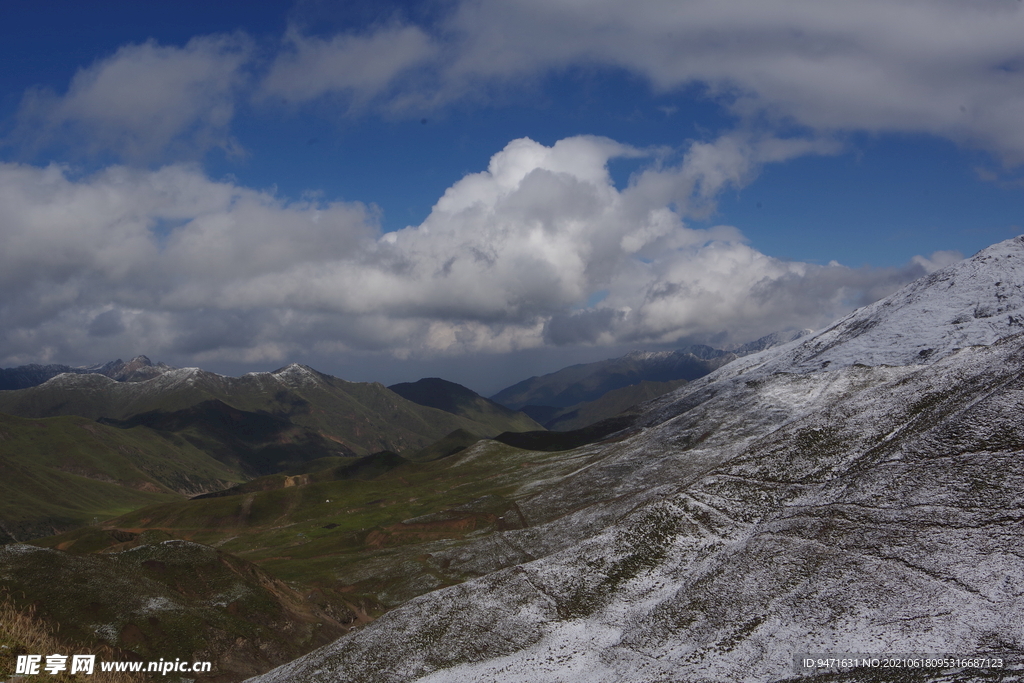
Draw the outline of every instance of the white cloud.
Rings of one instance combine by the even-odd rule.
[[[130,161],[146,161],[166,155],[191,157],[217,146],[232,154],[239,151],[228,130],[234,114],[235,101],[246,80],[243,68],[252,56],[251,40],[240,34],[195,37],[182,47],[160,45],[153,41],[123,46],[114,54],[78,71],[63,96],[44,89],[32,89],[25,95],[18,114],[19,125],[14,137],[30,147],[60,142],[90,153],[111,151]]]
[[[391,106],[431,106],[465,98],[478,98],[499,84],[516,84],[574,66],[610,66],[641,75],[658,91],[671,92],[697,84],[740,116],[794,122],[821,131],[923,132],[993,151],[1011,165],[1024,162],[1024,42],[1024,6],[1017,0],[985,0],[969,3],[946,0],[865,0],[855,3],[832,0],[641,0],[625,4],[616,0],[505,0],[497,2],[461,1],[431,36],[421,27],[395,24],[363,35],[341,35],[329,40],[304,36],[294,29],[262,89],[292,101],[303,101],[336,91],[364,100],[388,91]]]
[[[77,73],[65,95],[35,89],[26,95],[20,113],[19,139],[38,145],[40,140],[87,141],[88,151],[113,151],[129,161],[154,158],[169,151],[193,157],[213,147],[235,150],[229,129],[237,102],[251,98],[302,104],[325,96],[347,107],[374,104],[385,108],[432,107],[464,99],[478,99],[502,86],[514,86],[574,66],[621,68],[646,78],[657,91],[673,92],[696,85],[743,118],[780,124],[796,123],[821,132],[854,131],[927,133],[996,152],[1007,164],[1024,163],[1024,42],[1024,6],[1017,0],[985,0],[969,3],[946,0],[866,0],[856,3],[827,0],[643,0],[626,4],[615,0],[504,0],[496,2],[460,1],[433,27],[394,22],[323,39],[290,27],[259,84],[245,74],[263,68],[245,35],[197,37],[181,48],[148,43],[127,46]]]
[[[329,93],[346,93],[357,103],[364,103],[388,88],[397,77],[407,70],[431,59],[437,54],[438,48],[427,34],[417,26],[397,26],[382,27],[364,34],[342,34],[329,39],[307,36],[291,26],[285,37],[285,49],[278,54],[260,89],[260,98],[280,98],[289,103],[301,103]]]
[[[463,39],[458,56],[446,70],[453,98],[483,80],[520,78],[579,64],[603,64],[624,68],[647,77],[658,90],[668,91],[696,83],[706,84],[711,94],[723,97],[737,112],[786,117],[816,129],[925,132],[993,150],[1014,164],[1024,161],[1024,132],[1018,124],[1024,114],[1024,7],[1016,0],[987,0],[973,3],[913,0],[869,0],[853,3],[830,0],[647,0],[627,4],[610,0],[582,3],[569,0],[508,0],[504,2],[462,2],[447,27]]]
[[[750,178],[759,164],[797,150],[830,148],[815,142],[734,136],[693,147],[678,167],[640,172],[625,189],[616,189],[607,171],[608,159],[645,153],[604,138],[574,137],[547,147],[527,139],[514,140],[492,158],[486,171],[468,175],[448,189],[423,224],[381,236],[371,213],[360,204],[291,202],[228,182],[212,181],[194,166],[172,165],[150,173],[116,167],[76,180],[63,168],[0,164],[0,362],[10,364],[31,360],[108,357],[113,347],[193,363],[215,360],[262,361],[359,349],[388,350],[399,356],[498,352],[569,343],[604,344],[670,342],[684,335],[715,335],[739,343],[779,328],[817,326],[866,298],[873,299],[953,257],[941,253],[897,271],[861,270],[778,261],[751,248],[736,228],[691,229],[684,222],[689,211],[704,212],[714,192]],[[595,305],[586,305],[598,291],[608,293]]]
[[[918,255],[912,258],[912,263],[922,268],[925,272],[929,274],[963,259],[963,255],[959,252],[955,251],[936,251],[929,257]]]

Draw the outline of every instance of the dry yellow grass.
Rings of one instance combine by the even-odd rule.
[[[56,628],[52,628],[30,610],[19,610],[8,594],[0,591],[0,681],[22,681],[43,680],[55,683],[134,683],[151,680],[144,675],[121,672],[99,672],[99,661],[115,658],[109,648],[95,647],[86,648],[67,643],[59,638]],[[60,673],[55,675],[46,673],[35,676],[15,676],[17,655],[27,654],[44,656],[57,653],[70,656],[74,654],[97,654],[96,671],[91,675]]]

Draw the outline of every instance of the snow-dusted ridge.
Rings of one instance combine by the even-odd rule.
[[[971,258],[944,268],[914,282],[890,296],[854,312],[803,341],[787,360],[792,371],[805,371],[835,365],[909,365],[933,362],[959,348],[977,345],[989,345],[1005,337],[1024,331],[1024,235],[989,247]]]
[[[794,677],[793,658],[800,653],[910,653],[985,654],[1019,662],[1024,655],[1024,373],[1024,334],[1018,317],[1024,304],[1024,240],[1017,237],[925,278],[813,335],[742,358],[648,405],[640,432],[622,441],[566,453],[583,465],[568,477],[524,488],[514,496],[530,526],[435,554],[430,560],[468,573],[491,562],[495,547],[511,560],[481,578],[421,596],[335,643],[253,680],[262,682],[554,682],[558,681],[656,683],[671,681],[772,682]],[[930,680],[975,680],[968,676],[935,670]]]

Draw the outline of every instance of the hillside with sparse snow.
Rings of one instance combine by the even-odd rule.
[[[634,431],[563,455],[579,465],[559,477],[527,480],[511,494],[528,525],[428,556],[448,571],[481,572],[480,578],[422,595],[330,645],[253,680],[261,682],[552,682],[780,681],[795,678],[794,657],[802,653],[932,653],[993,656],[1018,664],[1024,651],[1024,533],[1024,238],[1014,238],[928,276],[810,336],[742,358],[647,405]],[[987,672],[930,669],[916,681],[989,681]],[[893,680],[864,671],[799,680]],[[483,444],[459,454],[464,459],[488,457]]]

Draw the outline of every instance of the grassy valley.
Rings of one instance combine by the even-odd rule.
[[[217,660],[220,673],[209,680],[237,680],[289,660],[420,594],[480,574],[430,559],[438,552],[477,541],[495,531],[528,526],[514,499],[525,480],[565,474],[557,460],[483,438],[525,430],[544,435],[543,428],[524,414],[497,405],[456,384],[434,379],[399,387],[411,400],[378,384],[349,383],[298,365],[231,379],[194,369],[164,371],[152,378],[128,383],[97,374],[62,374],[31,388],[0,392],[0,408],[22,416],[0,415],[0,530],[7,545],[0,553],[0,579],[17,609],[38,608],[39,618],[78,645],[106,646],[125,658],[191,657]]]
[[[0,549],[0,578],[21,609],[35,604],[41,617],[75,643],[109,647],[125,658],[189,657],[219,662],[218,680],[235,681],[291,659],[426,592],[459,583],[526,558],[500,546],[481,552],[496,532],[523,531],[551,519],[546,514],[526,515],[516,501],[539,492],[589,463],[592,455],[524,451],[493,440],[481,440],[452,456],[418,463],[388,451],[358,458],[330,457],[189,500],[166,500],[66,533]]]
[[[535,497],[594,460],[586,446],[631,425],[636,415],[621,416],[579,429],[550,433],[528,416],[492,402],[459,385],[434,378],[392,387],[347,382],[297,365],[277,371],[230,378],[194,370],[169,370],[151,379],[129,383],[91,374],[60,375],[36,387],[0,393],[2,408],[38,417],[0,417],[6,507],[1,509],[9,541],[33,540],[34,551],[12,544],[0,559],[3,582],[22,609],[35,604],[46,623],[58,624],[73,642],[107,646],[127,657],[207,656],[220,662],[220,680],[238,680],[295,657],[426,592],[460,583],[533,556],[507,545],[508,532],[524,533],[565,513],[573,503],[566,497],[554,509],[525,511],[519,502]],[[618,391],[594,409],[571,407],[562,420],[587,420],[663,387],[646,383]],[[77,581],[76,586],[47,594],[44,586]]]
[[[234,489],[193,500],[151,505],[95,526],[35,541],[40,545],[77,553],[121,551],[145,542],[150,532],[209,545],[254,563],[288,582],[338,595],[360,598],[380,612],[433,588],[461,582],[472,575],[431,561],[433,554],[476,540],[495,530],[523,528],[539,520],[527,520],[517,508],[518,497],[581,466],[579,461],[559,453],[530,452],[487,439],[450,457],[428,462],[411,462],[394,455],[381,454],[307,473],[283,473],[251,481]]]

